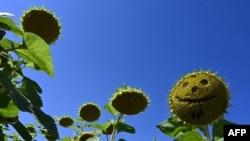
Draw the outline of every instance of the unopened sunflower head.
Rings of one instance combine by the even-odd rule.
[[[88,139],[95,136],[93,132],[84,132],[80,134],[78,138],[78,141],[87,141],[87,139]]]
[[[100,108],[96,104],[89,102],[90,103],[83,104],[80,108],[78,113],[79,117],[80,117],[84,120],[88,122],[93,122],[97,120],[98,120],[101,115],[101,113]]]
[[[226,113],[226,109],[229,105],[229,98],[230,100],[228,86],[223,79],[217,76],[217,74],[206,71],[200,70],[202,71],[190,73],[186,75],[180,80],[176,83],[170,92],[169,101],[171,112],[184,121],[191,124],[196,125],[204,125],[210,123],[214,121]]]
[[[63,127],[68,127],[72,125],[73,125],[74,122],[73,119],[69,116],[66,115],[62,117],[59,119],[59,124]]]
[[[114,93],[110,100],[111,104],[116,110],[122,114],[129,115],[134,115],[144,111],[148,106],[149,102],[149,97],[140,89],[132,88],[128,86],[124,86],[123,88],[118,88],[116,93]]]
[[[48,10],[43,7],[39,8],[37,7],[33,7],[35,8],[31,8],[27,11],[24,11],[24,12],[20,21],[21,22],[21,26],[24,32],[30,32],[35,34],[39,36],[43,39],[44,39],[46,43],[50,45],[51,44],[55,43],[58,38],[59,38],[61,31],[61,25],[58,19],[53,12],[52,12]]]

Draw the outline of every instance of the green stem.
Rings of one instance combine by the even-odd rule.
[[[116,133],[117,135],[117,130],[116,126],[118,122],[121,122],[119,121],[123,118],[123,114],[119,114],[119,116],[117,120],[116,122],[115,120],[115,122],[112,134],[110,140],[110,141],[114,141],[115,139]]]
[[[208,125],[203,125],[205,126],[201,126],[201,130],[204,134],[205,137],[207,137],[208,141],[212,141],[210,135],[208,127]]]

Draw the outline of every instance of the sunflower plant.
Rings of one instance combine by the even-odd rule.
[[[221,78],[215,73],[211,73],[211,70],[206,71],[202,70],[200,71],[195,71],[184,76],[175,84],[170,92],[168,103],[170,107],[172,115],[171,117],[156,126],[162,131],[162,132],[169,136],[173,137],[175,141],[190,141],[188,140],[197,141],[222,141],[224,135],[223,130],[224,124],[235,124],[229,121],[224,118],[224,114],[227,114],[227,109],[230,105],[229,101],[230,99],[230,92],[228,88],[228,84],[223,81],[225,80]],[[212,137],[211,135],[208,128],[212,128]]]
[[[54,77],[54,69],[50,49],[50,45],[58,39],[61,27],[58,20],[54,15],[54,14],[44,8],[33,8],[23,14],[21,22],[21,27],[18,27],[11,18],[12,14],[5,12],[0,14],[0,86],[0,140],[5,141],[9,138],[16,140],[17,136],[4,133],[8,130],[9,126],[12,126],[23,140],[31,141],[33,138],[24,124],[19,119],[19,112],[27,112],[33,115],[36,120],[41,124],[44,130],[56,139],[60,137],[56,126],[55,121],[52,117],[41,110],[43,103],[40,94],[42,93],[42,89],[37,82],[24,73],[22,72],[26,68],[30,68],[39,71],[43,71],[51,77]],[[9,33],[13,33],[16,37],[21,39],[21,42],[17,42],[5,36]],[[51,26],[47,19],[54,23],[54,30],[46,30],[45,26]],[[51,35],[48,39],[46,35]]]

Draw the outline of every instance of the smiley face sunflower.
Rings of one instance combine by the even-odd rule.
[[[171,110],[171,112],[177,116],[182,120],[189,123],[196,125],[202,125],[207,124],[218,118],[219,116],[223,115],[226,111],[226,109],[229,105],[229,92],[227,84],[220,78],[215,74],[208,71],[202,71],[198,72],[195,72],[188,74],[181,79],[176,84],[170,92],[169,102]]]

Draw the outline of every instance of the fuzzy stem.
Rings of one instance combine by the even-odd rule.
[[[206,138],[207,136],[208,141],[212,141],[210,135],[208,127],[208,125],[203,125],[205,126],[201,126],[201,130],[203,133]]]

